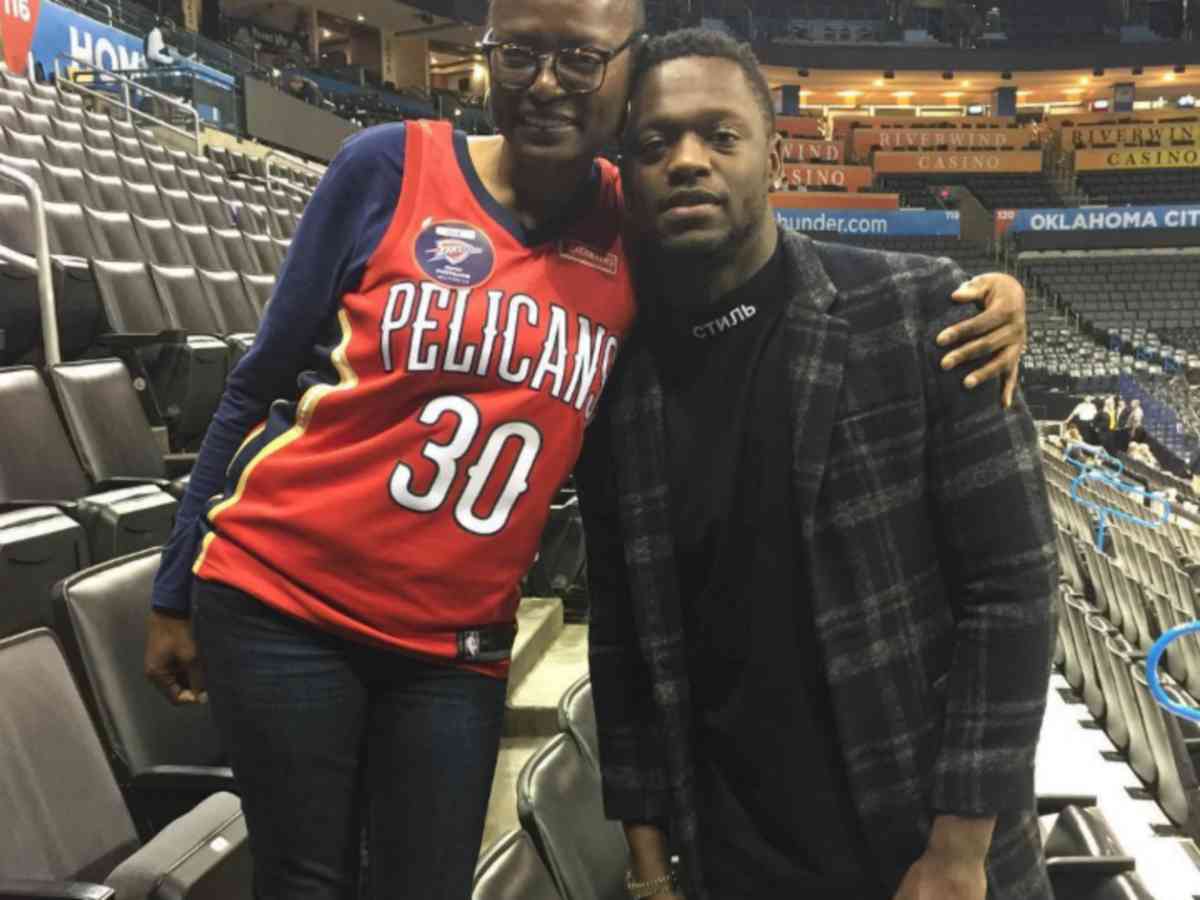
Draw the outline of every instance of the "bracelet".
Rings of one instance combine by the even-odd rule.
[[[672,859],[672,869],[668,874],[646,881],[635,881],[632,870],[627,870],[625,882],[626,889],[633,900],[644,900],[661,893],[676,893],[678,889],[674,861]]]

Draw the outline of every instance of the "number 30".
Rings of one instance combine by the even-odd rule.
[[[467,469],[466,484],[454,509],[455,520],[468,532],[484,536],[496,535],[505,527],[516,503],[529,487],[528,478],[540,450],[541,434],[533,425],[523,422],[508,422],[492,430],[476,463]],[[417,421],[428,426],[436,425],[446,414],[457,416],[458,424],[448,443],[427,442],[421,454],[436,466],[437,471],[428,490],[422,494],[412,492],[413,469],[403,462],[397,464],[390,480],[390,496],[400,507],[421,513],[434,512],[445,503],[457,476],[459,463],[473,444],[481,425],[478,409],[466,398],[459,396],[444,396],[431,401],[421,411]],[[505,444],[510,438],[521,441],[521,449],[493,510],[486,516],[476,516],[474,508],[490,478]]]

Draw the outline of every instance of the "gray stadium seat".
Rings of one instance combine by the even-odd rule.
[[[523,828],[529,832],[563,896],[572,900],[625,900],[624,876],[628,863],[628,848],[621,823],[605,819],[601,792],[600,774],[586,762],[569,735],[559,733],[533,755],[520,773],[517,789],[518,814]]]
[[[179,190],[186,190],[186,185],[173,163],[169,162],[169,157],[165,157],[163,162],[150,161],[150,171],[155,183],[162,189]]]
[[[89,208],[85,211],[97,250],[97,258],[109,260],[132,261],[144,259],[147,251],[134,228],[134,224],[128,212],[121,211],[105,212]]]
[[[163,543],[170,534],[177,505],[176,500],[152,484],[90,483],[76,456],[47,387],[34,367],[22,366],[0,369],[0,421],[5,422],[6,440],[0,442],[0,510],[39,505],[55,505],[84,526],[92,561],[101,561]]]
[[[117,153],[110,149],[103,149],[85,144],[85,168],[96,174],[121,177],[122,173]]]
[[[158,193],[165,211],[163,215],[178,225],[199,226],[206,225],[200,212],[187,191],[160,187]]]
[[[60,113],[52,118],[53,136],[61,141],[83,145],[83,127],[77,119],[64,118]]]
[[[471,900],[562,900],[528,833],[518,830],[504,835],[481,856],[476,868]]]
[[[145,645],[152,584],[161,560],[161,551],[156,548],[81,570],[57,586],[54,601],[55,625],[85,702],[93,716],[140,834],[150,836],[209,795],[222,790],[237,793],[231,771],[226,765],[220,738],[208,705],[174,706],[166,702],[144,674],[140,649]]]
[[[247,293],[258,312],[260,321],[275,290],[276,275],[256,275],[248,273],[242,273],[242,278],[247,290]]]
[[[234,365],[249,349],[253,342],[253,333],[229,333],[223,326],[220,314],[211,300],[195,269],[190,266],[168,267],[153,265],[150,270],[159,295],[172,326],[193,335],[219,336],[233,351],[230,365]]]
[[[176,497],[182,497],[194,459],[193,454],[163,455],[127,367],[118,359],[100,359],[63,363],[49,368],[48,375],[76,452],[87,475],[94,484],[121,478],[134,478],[152,482]]]
[[[51,505],[0,512],[0,638],[33,628],[51,624],[49,600],[53,587],[59,580],[89,564],[90,556],[83,528],[60,509]]]
[[[62,140],[47,136],[45,140],[47,151],[47,161],[53,165],[81,169],[85,168],[87,163],[84,145],[80,143]]]
[[[191,192],[194,204],[201,214],[202,220],[208,227],[227,229],[233,227],[234,221],[226,201],[213,195]]]
[[[44,138],[54,135],[53,124],[49,115],[37,112],[30,112],[23,110],[17,110],[16,115],[19,124],[17,130],[30,134],[38,135]]]
[[[259,255],[247,243],[245,237],[241,231],[235,228],[220,229],[210,227],[210,232],[215,240],[223,250],[229,262],[229,267],[236,271],[247,274],[256,275],[268,274],[274,270],[263,270],[259,261]]]
[[[224,335],[246,335],[252,339],[259,322],[258,311],[247,294],[245,286],[238,274],[232,271],[216,271],[198,270],[199,279],[210,306],[215,314]]]
[[[83,134],[85,146],[88,146],[98,150],[109,151],[115,153],[115,144],[111,132],[106,129],[100,129],[90,125],[85,125]]]
[[[158,188],[153,184],[126,182],[126,194],[129,201],[129,210],[133,215],[152,220],[166,220],[170,218],[167,208]]]
[[[237,798],[229,793],[214,794],[145,843],[141,843],[59,645],[50,630],[38,629],[0,641],[0,717],[8,726],[0,731],[0,794],[24,814],[6,817],[4,841],[0,842],[0,895],[15,897],[80,897],[134,900],[251,900],[251,870],[245,826]],[[70,892],[65,882],[84,883]],[[83,894],[87,882],[94,886]]]
[[[172,223],[166,218],[148,219],[134,213],[132,217],[134,228],[145,251],[145,258],[151,263],[168,266],[177,266],[186,264],[188,256]]]
[[[92,198],[92,208],[105,212],[124,212],[128,210],[129,203],[125,191],[125,182],[118,176],[110,176],[93,173],[84,166],[84,179],[88,186],[89,192]]]
[[[64,167],[42,163],[43,179],[46,186],[46,198],[54,202],[73,203],[82,206],[91,205],[91,198],[82,170],[78,168]]]
[[[154,184],[153,177],[148,163],[140,156],[135,157],[126,155],[118,151],[117,156],[121,176],[129,183],[138,184]]]
[[[589,675],[584,675],[567,689],[560,700],[558,711],[559,729],[571,735],[584,758],[599,772],[600,766],[597,727]]]
[[[6,127],[3,129],[10,154],[40,161],[50,161],[45,140],[41,135],[27,134]]]
[[[190,263],[200,269],[215,271],[230,269],[230,262],[225,253],[223,246],[216,241],[207,227],[203,225],[187,225],[176,222],[175,228],[189,256]]]
[[[229,347],[217,338],[188,336],[173,329],[146,265],[140,262],[113,262],[94,260],[92,266],[110,329],[123,341],[124,349],[114,344],[114,352],[121,357],[135,377],[145,377],[153,387],[153,400],[147,413],[153,425],[160,417],[169,426],[174,450],[187,451],[198,446],[219,403],[229,365]]]

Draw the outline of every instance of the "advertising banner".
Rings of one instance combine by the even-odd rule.
[[[1145,148],[1138,150],[1125,149],[1105,150],[1077,150],[1074,154],[1076,171],[1126,170],[1133,169],[1177,168],[1200,168],[1200,147],[1169,147],[1159,149]]]
[[[809,141],[790,139],[782,141],[782,151],[785,162],[814,162],[837,163],[845,162],[845,146],[844,142],[820,141]]]
[[[47,76],[53,73],[55,59],[61,55],[99,68],[118,71],[145,68],[143,38],[102,23],[49,0],[4,0],[0,7],[0,35],[3,39],[6,64],[17,74],[27,74],[29,51]],[[233,76],[197,62],[181,59],[179,66],[211,84],[230,90],[236,86]]]
[[[952,151],[982,149],[1018,150],[1039,142],[1037,135],[1032,127],[1019,128],[985,129],[955,129],[933,130],[925,128],[917,129],[882,128],[860,129],[853,132],[853,146],[855,158],[865,160],[874,146],[886,150],[935,150],[940,147],[947,147]]]
[[[950,153],[875,152],[873,159],[873,166],[876,173],[904,173],[929,174],[950,173],[1018,173],[1041,172],[1043,165],[1043,155],[1041,151],[978,151]]]
[[[1200,204],[1176,205],[1013,210],[998,210],[995,215],[996,238],[1008,232],[1074,232],[1129,231],[1156,229],[1200,229]]]
[[[1062,129],[1062,144],[1064,148],[1085,149],[1099,147],[1124,149],[1145,147],[1149,145],[1157,147],[1194,146],[1200,136],[1200,126],[1193,124],[1148,124],[1144,125],[1112,125],[1066,128]]]
[[[805,191],[784,191],[770,193],[770,203],[774,209],[852,209],[895,210],[900,208],[900,195],[895,193],[851,192],[809,190]]]
[[[837,138],[849,135],[855,127],[868,128],[886,127],[900,129],[916,126],[923,127],[987,129],[1003,128],[1013,124],[1015,120],[1011,117],[949,116],[880,116],[876,117],[853,114],[838,115],[833,119],[834,137]]]
[[[818,118],[799,116],[776,116],[776,130],[795,138],[814,138],[820,140],[824,140],[823,127],[823,121]]]
[[[786,228],[804,232],[831,232],[870,236],[943,236],[958,237],[960,233],[960,221],[958,212],[948,211],[935,212],[908,210],[882,211],[823,209],[777,209],[775,213],[777,221]]]
[[[870,186],[873,182],[874,174],[871,168],[866,166],[813,165],[809,164],[786,164],[784,168],[785,183],[792,188],[807,188],[837,187],[856,192]]]

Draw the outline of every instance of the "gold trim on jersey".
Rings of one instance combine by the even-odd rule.
[[[270,456],[286,447],[304,435],[321,400],[334,391],[352,390],[358,385],[359,379],[347,360],[346,352],[352,338],[352,332],[347,311],[343,308],[338,311],[338,320],[342,333],[342,339],[331,354],[331,360],[340,378],[336,385],[324,384],[314,385],[305,392],[299,401],[295,424],[282,434],[272,440],[248,461],[240,475],[236,489],[232,496],[213,507],[207,514],[208,521],[213,524],[217,517],[238,503],[245,492],[250,475],[258,465]],[[212,530],[204,537],[201,549],[192,568],[193,574],[198,574],[203,565],[209,548],[216,534]],[[256,435],[253,431],[243,443],[239,453]],[[265,423],[258,428],[259,435],[266,428]]]

